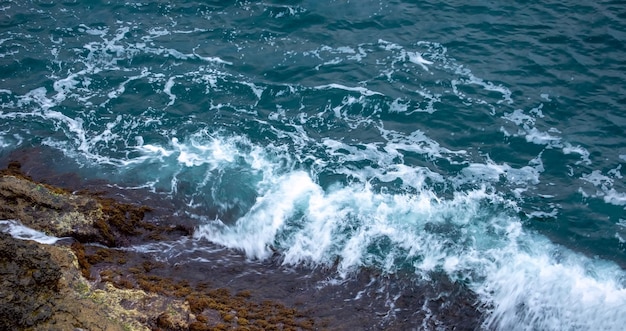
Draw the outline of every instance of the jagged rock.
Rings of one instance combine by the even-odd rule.
[[[0,232],[0,329],[8,330],[17,325],[24,327],[32,326],[50,317],[52,308],[49,299],[54,296],[58,289],[57,285],[61,275],[59,266],[52,262],[49,254],[41,250],[35,249],[28,243],[15,240],[8,235]]]
[[[126,204],[92,194],[76,194],[45,184],[34,182],[31,178],[20,172],[20,165],[16,162],[12,162],[7,169],[0,171],[0,219],[13,219],[20,220],[24,225],[57,237],[72,237],[82,242],[97,242],[110,246],[117,246],[128,237],[149,231],[163,231],[154,225],[143,221],[145,212],[150,210],[146,207]]]
[[[72,236],[74,235],[85,238],[98,238],[98,231],[93,226],[95,218],[102,217],[97,204],[94,200],[80,196],[73,195],[60,191],[54,191],[43,185],[33,182],[21,177],[11,176],[1,176],[0,181],[0,198],[3,202],[0,212],[0,219],[18,219],[24,224],[28,226],[58,237]]]
[[[4,233],[0,233],[0,330],[74,330],[79,329],[99,331],[148,330],[160,320],[162,330],[187,330],[190,319],[190,311],[189,304],[183,300],[144,291],[140,289],[119,289],[109,283],[90,282],[82,276],[76,257],[68,247],[45,245],[30,241],[16,239]],[[162,317],[167,311],[167,318]]]
[[[73,330],[78,324],[82,328],[92,330],[123,330],[122,326],[111,321],[101,309],[81,296],[73,287],[80,288],[85,290],[90,287],[79,275],[71,260],[71,252],[65,251],[61,248],[41,245],[34,242],[15,239],[5,233],[0,233],[0,330],[38,330],[42,329],[59,330]],[[49,250],[55,250],[53,257]]]

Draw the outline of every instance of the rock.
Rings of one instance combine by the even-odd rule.
[[[35,242],[16,239],[4,233],[0,233],[0,330],[73,330],[77,328],[92,331],[152,330],[151,325],[156,325],[165,330],[187,330],[190,319],[190,305],[183,300],[144,291],[140,289],[118,289],[110,283],[90,282],[82,276],[76,257],[70,248],[39,244]]]
[[[35,249],[28,243],[15,240],[8,235],[0,232],[0,329],[8,330],[17,325],[24,327],[32,326],[50,317],[52,308],[49,298],[54,296],[58,289],[58,282],[61,276],[60,267],[52,262],[49,254],[41,250]]]
[[[85,253],[85,246],[80,242],[97,242],[111,247],[119,245],[128,237],[139,234],[144,230],[151,236],[165,230],[143,221],[146,208],[121,203],[92,194],[74,194],[59,188],[36,182],[21,172],[19,163],[11,162],[8,168],[0,171],[0,219],[15,219],[32,228],[57,237],[71,237],[77,240],[69,246],[54,246],[16,239],[0,231],[0,330],[73,330],[77,329],[114,331],[121,330],[149,330],[163,311],[169,311],[168,320],[170,327],[165,329],[187,329],[189,309],[184,300],[171,298],[137,289],[120,289],[107,282],[89,279],[91,265]]]
[[[15,239],[5,233],[0,233],[0,329],[7,330],[22,329],[20,330],[39,329],[73,330],[76,324],[88,330],[123,330],[122,326],[109,320],[108,316],[98,307],[88,300],[82,297],[76,289],[88,289],[89,285],[80,275],[78,269],[74,267],[71,261],[72,253],[61,248],[41,245],[34,242]],[[49,251],[54,250],[54,257]]]
[[[27,226],[58,237],[75,236],[82,238],[99,238],[98,230],[93,226],[94,222],[98,217],[102,217],[96,202],[90,199],[60,191],[54,191],[47,187],[24,178],[15,176],[1,176],[0,181],[0,198],[3,202],[0,208],[0,219],[18,219]]]
[[[150,208],[122,203],[93,194],[74,194],[65,190],[41,183],[34,182],[31,178],[20,172],[20,164],[12,161],[7,169],[0,171],[0,219],[13,219],[20,220],[24,225],[51,235],[59,237],[72,237],[82,242],[97,242],[109,246],[119,246],[131,237],[144,233],[156,237],[162,232],[171,229],[156,226],[142,220],[145,214]]]

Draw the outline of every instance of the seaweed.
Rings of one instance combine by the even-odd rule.
[[[76,257],[79,265],[80,270],[83,276],[88,279],[92,279],[91,274],[91,264],[85,252],[85,247],[82,243],[78,242],[73,242],[70,246]]]

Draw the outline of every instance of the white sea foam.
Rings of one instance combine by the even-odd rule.
[[[14,238],[26,240],[32,240],[44,244],[53,244],[62,238],[55,237],[46,235],[45,233],[41,232],[25,226],[18,221],[14,220],[0,220],[0,231],[7,233],[14,237]]]
[[[500,181],[502,177],[506,178],[509,183],[514,184],[525,184],[536,185],[540,180],[539,178],[544,169],[540,158],[531,160],[530,165],[517,169],[513,168],[507,164],[499,165],[490,160],[484,164],[471,163],[461,171],[462,176],[457,178],[457,183],[476,182],[489,182],[496,183]]]
[[[430,65],[434,62],[424,59],[420,53],[416,52],[408,52],[406,53],[410,62],[420,65],[424,70],[428,71],[428,67],[425,65]]]
[[[581,156],[581,160],[576,162],[576,164],[580,164],[583,163],[587,165],[591,165],[591,161],[589,158],[590,154],[588,150],[580,146],[575,146],[571,145],[568,141],[567,142],[563,144],[563,146],[562,150],[565,155],[571,154],[573,153],[578,154]]]
[[[453,151],[443,147],[436,141],[429,137],[423,132],[421,130],[417,130],[407,135],[396,131],[382,128],[378,128],[382,136],[388,141],[384,148],[387,153],[396,157],[402,157],[403,153],[399,151],[413,152],[426,155],[431,158],[447,158],[447,155],[463,155],[467,153],[465,150]]]
[[[512,242],[498,252],[493,252],[496,263],[487,266],[485,283],[476,290],[491,304],[495,306],[485,322],[485,326],[514,330],[569,330],[588,329],[619,330],[624,326],[623,313],[626,308],[626,290],[624,286],[624,272],[616,266],[602,261],[592,261],[554,245],[543,238],[534,237],[526,239],[527,234],[519,233],[516,242]],[[532,242],[522,250],[519,246]]]
[[[432,271],[443,271],[453,279],[467,283],[480,297],[484,308],[488,313],[483,326],[487,329],[540,329],[544,330],[585,329],[595,326],[606,330],[617,330],[626,321],[622,320],[626,307],[625,273],[615,265],[605,261],[589,259],[552,243],[542,236],[523,230],[521,221],[515,216],[515,203],[505,199],[487,187],[455,193],[451,198],[442,198],[429,188],[423,178],[445,179],[423,171],[421,180],[409,177],[419,169],[391,163],[381,155],[381,149],[374,145],[359,150],[341,142],[327,138],[324,142],[331,155],[346,157],[341,162],[371,159],[386,169],[352,169],[359,181],[346,185],[338,185],[323,189],[308,173],[301,171],[278,172],[267,170],[260,185],[259,195],[246,214],[229,225],[218,219],[206,221],[195,233],[195,238],[204,238],[245,252],[250,258],[265,259],[280,249],[285,264],[332,264],[339,257],[339,272],[344,276],[363,266],[376,266],[392,274],[405,263],[412,265],[419,276],[427,279]],[[463,169],[458,181],[478,175],[483,183],[498,181],[501,176],[518,178],[509,180],[515,183],[535,184],[543,166],[539,158],[525,167],[517,170],[505,164],[471,164]],[[391,180],[394,176],[413,183],[414,193],[387,193],[377,190],[364,179],[374,177]],[[597,173],[588,178],[598,183],[607,182],[607,177]],[[502,206],[506,211],[499,212],[487,206]],[[270,162],[264,162],[261,167],[276,167]]]
[[[615,189],[611,189],[607,191],[606,191],[604,196],[603,198],[605,202],[611,204],[621,206],[626,206],[626,193],[621,192],[617,192]]]
[[[545,132],[536,127],[537,119],[544,117],[541,109],[543,105],[531,109],[528,113],[521,109],[517,109],[510,113],[503,114],[502,118],[517,125],[519,128],[518,132],[513,134],[504,128],[499,129],[507,136],[523,136],[527,142],[539,145],[543,145],[549,148],[560,149],[565,155],[576,154],[580,154],[580,160],[575,162],[575,166],[582,164],[591,165],[590,155],[589,151],[580,145],[573,145],[569,142],[554,134],[560,134],[559,130],[555,128],[551,128]]]
[[[306,203],[304,199],[310,194],[320,189],[310,179],[307,175],[301,172],[295,172],[283,178],[276,179],[277,187],[272,189],[263,196],[259,197],[249,213],[237,221],[236,225],[219,236],[209,236],[209,240],[231,247],[236,247],[245,251],[249,257],[266,258],[272,254],[272,245],[279,231],[283,229],[286,223],[295,213],[301,203]],[[218,220],[217,223],[211,223],[206,226],[224,226]],[[206,231],[199,231],[198,236],[206,235]]]
[[[525,137],[526,141],[540,145],[544,145],[553,146],[560,143],[561,139],[562,138],[553,136],[546,132],[539,131],[538,129],[534,127],[527,131]]]
[[[120,84],[117,89],[111,91],[107,94],[108,98],[101,106],[105,106],[108,102],[116,98],[117,98],[125,92],[127,84],[133,81],[148,77],[149,73],[147,69],[143,69],[141,73],[141,74],[133,76],[130,77]]]
[[[174,79],[178,77],[176,76],[172,76],[174,77],[170,77],[166,83],[163,89],[163,92],[169,96],[170,100],[167,106],[172,106],[174,103],[176,99],[176,97],[171,91],[171,90],[174,85]]]
[[[12,143],[6,136],[8,132],[6,131],[0,131],[0,148],[4,148],[8,147],[12,145]]]
[[[306,9],[299,6],[284,5],[268,4],[263,4],[266,8],[263,10],[269,11],[271,16],[277,19],[287,16],[287,17],[294,16],[307,12]]]
[[[399,267],[398,261],[413,261],[416,272],[425,278],[433,270],[444,270],[450,277],[467,282],[479,294],[487,311],[486,328],[558,330],[597,327],[608,330],[618,330],[623,324],[626,295],[623,280],[626,275],[616,266],[606,262],[590,260],[551,243],[542,237],[524,232],[518,219],[496,214],[485,214],[481,201],[498,202],[498,197],[483,190],[456,194],[453,200],[440,199],[431,192],[424,191],[418,195],[392,195],[375,193],[368,186],[354,185],[324,191],[301,171],[277,179],[275,188],[260,197],[247,214],[231,228],[218,221],[201,226],[196,235],[246,252],[250,257],[265,258],[271,255],[276,244],[284,250],[284,262],[288,264],[311,263],[333,263],[335,255],[340,257],[340,272],[345,273],[362,266],[376,265],[392,273]]]
[[[626,205],[626,194],[615,189],[616,179],[619,184],[623,177],[620,172],[621,166],[619,164],[617,168],[609,170],[606,175],[599,170],[594,170],[590,173],[583,174],[580,179],[583,181],[592,184],[596,190],[594,193],[588,193],[581,187],[578,191],[585,197],[603,198],[602,199],[605,203],[620,206]]]
[[[159,120],[158,118],[141,119],[125,114],[114,116],[112,121],[108,123],[101,117],[89,112],[94,106],[91,100],[105,99],[97,106],[107,108],[110,102],[124,94],[129,83],[138,80],[146,80],[150,83],[159,85],[163,88],[154,92],[166,94],[169,100],[166,106],[172,106],[176,100],[176,95],[172,91],[177,79],[188,78],[195,80],[208,75],[213,80],[221,75],[212,70],[209,65],[199,67],[197,71],[182,75],[167,76],[144,67],[139,69],[111,90],[92,88],[94,75],[105,74],[116,71],[132,73],[134,69],[118,66],[119,61],[132,60],[137,54],[149,54],[186,60],[197,59],[218,64],[232,64],[216,57],[202,56],[195,53],[187,54],[173,49],[148,46],[154,39],[172,33],[166,29],[158,28],[150,29],[147,35],[142,37],[145,43],[131,43],[126,39],[133,26],[119,22],[122,26],[116,29],[104,28],[93,28],[83,25],[67,31],[72,33],[76,32],[94,36],[99,40],[89,42],[83,45],[83,49],[74,49],[80,55],[74,58],[80,70],[68,70],[65,76],[58,77],[58,73],[51,73],[50,78],[54,79],[51,90],[45,87],[35,88],[23,95],[14,95],[9,89],[1,92],[15,97],[10,102],[3,104],[3,108],[14,108],[7,112],[0,112],[1,119],[29,118],[52,126],[57,130],[65,133],[66,139],[45,137],[42,143],[60,150],[81,163],[88,162],[120,166],[147,161],[145,156],[128,159],[129,152],[120,148],[134,149],[126,140],[124,130],[148,127]],[[68,104],[68,101],[75,101],[84,108],[79,111],[66,111],[57,106]]]
[[[339,89],[349,91],[358,92],[365,96],[379,95],[383,95],[381,93],[369,90],[369,89],[362,87],[350,87],[335,83],[331,83],[331,84],[316,86],[315,89]]]

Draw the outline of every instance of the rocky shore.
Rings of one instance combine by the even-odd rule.
[[[184,215],[185,206],[163,194],[137,189],[120,188],[99,179],[81,178],[80,173],[63,173],[46,165],[56,158],[36,148],[0,157],[0,201],[0,330],[391,330],[428,329],[475,330],[480,328],[482,317],[477,298],[464,284],[450,281],[445,275],[435,273],[427,280],[416,279],[410,271],[385,276],[373,268],[364,268],[346,278],[339,278],[334,266],[284,266],[280,253],[263,261],[251,260],[241,253],[192,236],[196,221]],[[34,239],[33,234],[17,235],[13,229],[34,229],[54,238],[44,237],[45,244],[17,238]]]
[[[153,242],[191,235],[191,229],[181,224],[158,224],[145,220],[145,214],[151,212],[148,207],[125,203],[90,192],[74,192],[35,181],[22,172],[18,162],[10,162],[7,168],[0,171],[0,220],[13,220],[50,236],[65,238],[54,244],[41,244],[34,241],[17,239],[5,233],[0,233],[0,330],[241,330],[306,330],[319,329],[320,325],[306,313],[278,302],[254,298],[249,290],[232,290],[228,288],[212,286],[210,282],[190,281],[182,277],[171,277],[171,273],[163,272],[169,268],[147,255],[123,249],[128,245],[139,242]]]

